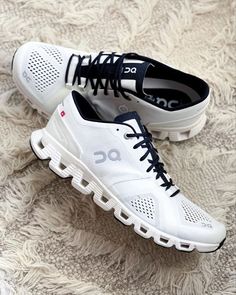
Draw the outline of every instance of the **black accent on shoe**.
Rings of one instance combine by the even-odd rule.
[[[220,247],[221,249],[226,239],[226,236],[220,243],[217,249],[214,250],[209,252],[202,252],[205,253],[213,253],[220,249]]]

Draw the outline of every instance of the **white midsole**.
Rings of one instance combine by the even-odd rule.
[[[163,140],[167,138],[171,141],[180,141],[189,139],[198,134],[203,128],[206,122],[206,116],[205,111],[195,122],[188,126],[180,127],[162,127],[157,125],[159,124],[148,124],[147,127],[152,133],[153,137],[159,139]]]
[[[167,247],[175,246],[179,250],[190,252],[196,248],[200,252],[210,252],[216,250],[220,244],[207,244],[183,239],[170,235],[159,230],[143,220],[128,208],[110,191],[107,188],[88,168],[84,163],[67,150],[44,129],[41,129],[33,132],[31,136],[31,144],[32,148],[38,157],[43,160],[46,159],[50,159],[49,166],[55,173],[64,178],[68,177],[72,177],[72,186],[82,193],[85,194],[89,194],[93,193],[93,198],[94,202],[106,211],[114,209],[114,216],[126,225],[134,224],[134,231],[145,238],[153,238],[156,243],[162,246]]]

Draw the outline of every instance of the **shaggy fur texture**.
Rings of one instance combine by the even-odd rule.
[[[236,1],[226,0],[131,0],[127,1],[71,0],[1,0],[0,5],[0,134],[1,138],[0,155],[0,295],[55,294],[65,295],[74,294],[136,294],[189,295],[236,294],[234,257],[235,251],[235,194],[236,190],[235,115],[235,83],[236,79],[235,22]],[[48,42],[86,50],[98,50],[136,51],[200,76],[208,81],[211,87],[211,101],[208,111],[208,121],[203,131],[193,139],[182,143],[156,142],[174,180],[189,197],[227,225],[228,235],[225,245],[220,251],[211,254],[185,253],[159,247],[150,240],[144,240],[112,218],[111,213],[104,212],[94,204],[89,197],[81,195],[70,186],[70,181],[60,179],[47,169],[47,164],[36,160],[29,147],[28,140],[32,131],[45,125],[45,120],[26,103],[12,81],[10,70],[11,57],[18,46],[29,40]]]

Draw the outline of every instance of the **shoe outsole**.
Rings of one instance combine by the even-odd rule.
[[[155,243],[166,248],[175,247],[177,250],[185,252],[191,252],[195,249],[201,252],[205,252],[207,253],[216,251],[223,246],[224,240],[219,244],[207,244],[184,240],[170,235],[160,231],[141,219],[120,202],[88,169],[85,165],[62,147],[52,136],[47,133],[45,129],[33,131],[30,141],[30,146],[36,157],[42,160],[49,160],[49,167],[54,173],[62,178],[72,178],[71,182],[72,186],[85,195],[91,195],[96,204],[106,211],[114,210],[114,217],[120,221],[123,225],[131,225],[134,227],[134,231],[142,237],[146,239],[153,238]],[[44,134],[47,138],[43,143],[43,138]]]
[[[11,62],[11,73],[13,70],[13,66],[14,60],[17,50],[17,48],[14,52]]]

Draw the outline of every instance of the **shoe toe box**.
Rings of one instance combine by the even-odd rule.
[[[64,70],[63,72],[64,62],[62,52],[55,46],[37,42],[28,42],[18,48],[13,58],[12,69],[13,78],[17,86],[20,91],[34,107],[40,109],[46,113],[50,113],[54,110],[56,103],[54,97],[57,97],[64,87]]]
[[[180,226],[179,235],[183,238],[198,242],[198,243],[211,244],[219,244],[225,239],[226,235],[226,231],[225,226],[221,223],[217,221],[207,213],[189,200],[185,198],[181,198],[179,202],[179,208],[181,224]]]

